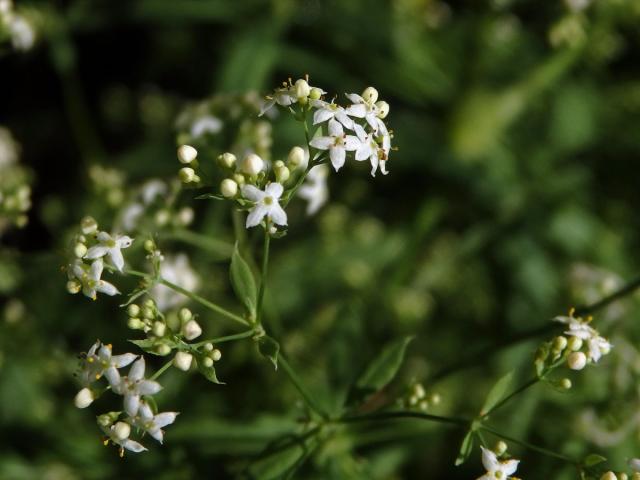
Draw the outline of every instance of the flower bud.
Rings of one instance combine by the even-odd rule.
[[[96,232],[98,228],[98,224],[94,218],[90,216],[85,216],[80,223],[82,233],[86,235],[92,234]]]
[[[566,348],[568,342],[567,341],[566,337],[562,336],[557,336],[559,337],[555,337],[553,341],[552,348],[555,352],[560,352]]]
[[[568,390],[572,388],[572,383],[570,379],[568,378],[562,378],[559,383],[559,387],[565,390]]]
[[[583,340],[579,338],[574,336],[571,336],[568,340],[567,346],[570,350],[575,352],[581,349],[583,344]]]
[[[567,361],[568,367],[574,370],[582,370],[586,365],[587,359],[586,355],[582,352],[574,352],[569,355]]]
[[[187,371],[190,369],[193,358],[193,356],[186,352],[177,352],[174,358],[173,364],[177,368],[183,371]]]
[[[177,215],[177,219],[179,223],[180,224],[184,226],[191,224],[194,218],[194,212],[192,208],[188,207],[183,207],[185,208],[180,209]]]
[[[287,160],[289,168],[293,170],[297,168],[304,163],[305,159],[305,153],[304,149],[298,146],[294,146],[289,152]]]
[[[627,461],[630,468],[636,472],[640,472],[640,458],[632,458]]]
[[[87,252],[87,248],[85,244],[81,243],[77,243],[74,247],[74,255],[78,258],[82,258]]]
[[[75,280],[71,280],[67,282],[66,287],[67,291],[72,294],[76,294],[79,293],[82,287],[80,283]]]
[[[366,101],[364,102],[370,103],[372,104],[376,102],[378,98],[378,92],[374,87],[368,86],[363,92],[361,96]]]
[[[441,397],[440,394],[433,392],[429,397],[429,402],[433,404],[435,407],[435,405],[439,405],[441,401]]]
[[[239,185],[244,185],[245,183],[245,178],[243,174],[237,173],[233,175],[232,180],[233,180]]]
[[[192,340],[196,338],[202,334],[202,330],[198,323],[194,320],[189,320],[183,325],[182,329],[182,333],[187,340]]]
[[[196,159],[198,153],[196,149],[189,145],[183,145],[178,148],[177,153],[178,158],[180,162],[184,164],[188,164],[192,162]]]
[[[252,176],[256,175],[264,169],[264,161],[257,155],[252,153],[245,157],[242,163],[241,168],[242,172]]]
[[[130,317],[127,323],[128,327],[133,330],[141,330],[145,328],[146,324],[140,318],[136,317]]]
[[[309,97],[311,100],[316,100],[320,99],[323,93],[322,89],[316,87],[312,87],[310,92]]]
[[[221,167],[226,168],[232,168],[235,164],[237,160],[236,156],[230,152],[226,152],[218,156],[218,162]]]
[[[616,475],[612,471],[608,471],[600,477],[600,480],[618,480]]]
[[[185,323],[191,319],[192,317],[192,313],[187,307],[180,309],[179,314],[179,318],[181,322],[181,323]]]
[[[79,391],[76,395],[74,399],[74,403],[76,407],[82,409],[88,407],[95,399],[91,390],[85,387]]]
[[[156,346],[155,350],[157,354],[161,356],[165,356],[169,354],[172,350],[170,346],[166,344],[161,344]]]
[[[629,478],[627,474],[623,472],[622,472],[618,474],[618,476],[619,480],[628,480]]]
[[[143,246],[146,252],[152,253],[155,249],[156,247],[154,241],[150,239],[148,239],[144,242]]]
[[[184,167],[179,170],[179,176],[180,180],[184,183],[189,183],[194,181],[196,177],[195,172],[192,168],[188,167]]]
[[[151,320],[155,318],[155,313],[153,309],[153,308],[146,306],[142,308],[142,316],[147,319],[149,319]]]
[[[282,184],[288,180],[290,176],[290,170],[286,167],[282,161],[278,161],[274,163],[274,170],[276,178],[276,181]]]
[[[378,112],[377,116],[381,119],[382,119],[386,118],[388,114],[390,109],[389,104],[385,101],[379,101],[374,104],[378,107]]]
[[[212,367],[214,362],[212,358],[210,357],[204,357],[202,360],[203,367],[210,368]]]
[[[311,89],[307,81],[303,79],[298,79],[295,83],[294,87],[295,89],[295,94],[299,102],[303,104],[306,103],[307,99],[311,93]]]
[[[421,400],[418,405],[418,409],[425,412],[429,409],[429,402],[426,400]]]
[[[125,422],[119,421],[112,428],[113,433],[113,437],[118,440],[124,440],[128,438],[131,432],[131,428],[129,424]]]
[[[421,384],[418,383],[412,386],[412,394],[421,399],[425,397],[426,394],[424,388]]]
[[[204,345],[204,350],[210,352],[214,349],[213,344],[209,342]]]
[[[130,304],[127,308],[127,314],[131,317],[136,317],[138,316],[140,312],[140,308],[138,305],[134,304]]]
[[[222,181],[220,185],[220,190],[222,194],[225,198],[231,198],[236,196],[238,191],[238,184],[234,180],[227,178]]]
[[[212,351],[210,356],[214,362],[216,362],[220,360],[222,356],[221,351],[218,349],[216,349]]]
[[[157,322],[154,322],[152,330],[153,334],[157,337],[162,337],[165,335],[166,331],[166,325],[165,323],[160,321],[155,321]]]

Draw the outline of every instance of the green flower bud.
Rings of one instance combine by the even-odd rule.
[[[83,234],[88,235],[95,233],[98,229],[98,225],[96,221],[93,217],[89,216],[85,216],[80,222],[81,230]]]
[[[152,331],[155,336],[158,337],[164,337],[164,336],[166,332],[166,324],[163,322],[159,321],[155,321],[153,325]]]
[[[154,240],[148,239],[144,242],[143,246],[146,252],[152,253],[156,248]]]
[[[165,344],[161,344],[156,346],[156,353],[161,356],[165,356],[171,353],[171,349],[172,350],[170,346]]]
[[[301,104],[306,104],[308,98],[311,92],[310,86],[306,80],[302,79],[298,79],[295,83],[294,87],[296,96],[298,100]]]
[[[574,336],[571,336],[568,340],[567,345],[568,349],[574,352],[576,352],[582,348],[583,343],[582,339],[579,338]]]
[[[127,314],[131,317],[136,317],[138,316],[140,312],[140,308],[138,305],[134,304],[130,304],[127,308]]]
[[[155,318],[155,313],[153,309],[145,306],[142,310],[142,316],[147,319],[152,320]]]
[[[232,168],[235,164],[237,160],[236,156],[230,152],[226,152],[218,156],[218,161],[220,165],[224,168],[228,168],[228,169]]]
[[[187,307],[183,308],[179,311],[179,316],[181,323],[185,323],[190,320],[191,320],[192,316],[192,313]]]
[[[234,180],[227,178],[222,181],[220,185],[220,190],[222,194],[225,198],[231,198],[236,196],[238,192],[238,184]]]
[[[555,337],[553,341],[552,348],[555,352],[560,352],[566,348],[568,343],[566,337],[562,336],[557,336],[559,337]]]
[[[322,94],[323,93],[321,89],[316,87],[312,87],[310,92],[309,97],[311,100],[317,100],[321,98]]]
[[[184,183],[188,183],[195,182],[196,176],[195,172],[192,168],[188,167],[184,167],[179,170],[179,176],[180,180]]]
[[[508,447],[506,443],[501,440],[496,443],[496,444],[493,449],[497,456],[501,456],[507,451]]]
[[[78,258],[82,258],[86,254],[88,249],[84,243],[77,243],[74,247],[74,255]]]
[[[559,384],[560,388],[565,389],[563,390],[568,390],[572,388],[572,383],[570,379],[568,378],[564,378],[560,380]]]
[[[298,146],[294,146],[290,151],[288,155],[287,162],[290,169],[294,170],[304,163],[305,159],[305,153],[304,149]]]
[[[130,317],[127,323],[128,327],[133,330],[142,330],[145,328],[146,324],[140,318],[136,317]]]
[[[211,352],[211,355],[210,355],[214,362],[216,362],[220,360],[222,356],[221,351],[218,349],[216,349]]]
[[[202,360],[203,367],[210,368],[213,366],[214,362],[212,358],[208,357],[204,357]]]

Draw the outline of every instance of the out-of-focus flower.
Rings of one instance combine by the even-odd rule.
[[[304,199],[308,202],[306,211],[308,215],[314,215],[327,201],[329,197],[329,191],[327,185],[327,179],[329,172],[329,166],[322,164],[313,167],[309,170],[305,182],[298,191],[298,196]]]
[[[191,267],[188,256],[184,253],[180,253],[174,256],[167,256],[160,266],[160,277],[189,291],[195,291],[199,284],[199,278],[195,271]],[[165,311],[183,304],[188,298],[163,285],[157,283],[150,292],[156,303],[157,307],[160,311]]]

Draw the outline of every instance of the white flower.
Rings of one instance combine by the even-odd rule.
[[[82,362],[82,368],[79,376],[82,385],[86,386],[99,379],[105,372],[108,368],[122,368],[132,363],[138,356],[130,353],[112,356],[112,346],[108,344],[104,345],[100,341],[96,341],[88,351]]]
[[[223,126],[223,122],[218,118],[211,115],[206,115],[196,119],[191,126],[190,133],[193,138],[198,138],[203,135],[207,133],[214,134],[218,133],[222,130]]]
[[[144,204],[148,205],[152,203],[156,198],[166,195],[168,188],[167,184],[161,180],[157,179],[151,179],[143,184],[140,191],[140,195],[142,199]]]
[[[612,347],[608,340],[601,336],[597,330],[590,326],[588,322],[584,321],[579,317],[573,317],[573,312],[568,316],[557,316],[554,320],[568,325],[569,329],[564,332],[566,335],[575,337],[587,342],[588,350],[587,355],[587,359],[597,364],[602,355],[608,354]]]
[[[103,293],[110,296],[120,293],[114,285],[101,279],[101,275],[103,270],[103,263],[101,259],[95,260],[90,266],[77,259],[74,263],[69,266],[69,275],[70,279],[75,278],[81,282],[83,294],[91,299],[96,300],[97,292]]]
[[[333,119],[337,120],[348,129],[352,129],[353,125],[353,120],[350,119],[343,107],[331,102],[331,103],[321,100],[314,100],[310,104],[317,109],[314,113],[313,118],[313,123],[314,125]]]
[[[127,232],[131,232],[138,226],[139,220],[142,216],[144,214],[145,208],[141,203],[132,203],[122,210],[120,222],[121,220],[122,229]]]
[[[609,353],[612,347],[608,340],[600,336],[596,336],[587,340],[588,352],[588,359],[596,363],[598,362],[602,355],[605,355]]]
[[[128,424],[124,422],[118,422],[113,425],[107,426],[108,427],[101,426],[102,430],[113,443],[120,446],[120,456],[124,456],[124,449],[137,453],[148,450],[144,446],[137,442],[128,438],[130,433],[130,428]],[[109,442],[107,441],[105,441],[105,445]]]
[[[19,147],[17,143],[14,139],[10,131],[4,127],[0,127],[0,170],[17,162]]]
[[[116,235],[115,238],[106,232],[99,232],[97,235],[97,239],[100,244],[90,248],[84,258],[89,259],[96,259],[108,255],[110,258],[114,266],[120,271],[122,271],[124,266],[124,259],[121,252],[121,249],[129,247],[132,243],[133,239],[125,235]]]
[[[285,87],[276,89],[272,95],[266,97],[267,100],[261,109],[259,116],[261,116],[269,110],[276,104],[283,106],[288,106],[298,101],[295,90],[292,86],[285,86]]]
[[[298,191],[298,196],[308,201],[307,209],[306,211],[308,215],[313,215],[327,202],[329,195],[329,191],[327,187],[327,177],[329,173],[329,166],[322,164],[313,167],[308,173],[305,182]]]
[[[132,418],[133,425],[143,430],[159,442],[162,443],[164,432],[162,428],[175,422],[178,412],[165,412],[154,415],[152,410],[146,402],[141,402],[138,415]]]
[[[36,35],[34,30],[30,23],[22,16],[14,14],[8,24],[8,29],[10,30],[12,43],[15,49],[23,51],[29,50],[35,42]]]
[[[199,284],[199,278],[195,271],[191,268],[188,256],[184,253],[179,253],[174,256],[167,256],[160,266],[160,277],[189,291],[195,291]],[[186,302],[188,298],[172,289],[161,284],[156,284],[151,291],[151,295],[154,299],[159,310],[164,311],[177,307]]]
[[[145,361],[144,357],[140,357],[137,361],[133,363],[128,376],[121,377],[117,369],[113,367],[106,370],[105,375],[109,382],[114,392],[124,396],[124,408],[128,415],[132,417],[136,415],[139,409],[142,395],[152,395],[159,392],[162,388],[158,382],[148,380],[144,378],[145,366]]]
[[[368,133],[358,124],[354,124],[354,129],[360,143],[355,154],[355,160],[362,161],[369,160],[372,166],[371,175],[375,177],[376,172],[379,166],[381,171],[385,176],[388,173],[385,166],[387,158],[385,152],[376,141],[373,131]]]
[[[335,120],[331,119],[328,125],[328,136],[316,137],[310,141],[310,145],[321,150],[329,150],[330,158],[332,164],[337,172],[344,164],[346,157],[346,151],[352,151],[356,150],[360,147],[360,143],[358,137],[351,135],[345,135],[342,124]]]
[[[357,94],[346,94],[347,98],[353,103],[346,109],[346,113],[351,116],[358,118],[364,118],[369,125],[375,130],[377,131],[378,127],[378,119],[379,109],[374,102],[365,100],[363,97]]]
[[[255,202],[255,206],[251,210],[246,221],[246,228],[250,228],[258,225],[265,216],[272,220],[275,224],[283,226],[287,225],[287,215],[278,202],[283,192],[283,187],[280,183],[274,182],[267,185],[263,191],[252,185],[244,185],[242,188],[242,195],[249,200]]]
[[[520,461],[515,459],[504,461],[499,461],[495,453],[492,451],[481,446],[482,454],[482,462],[484,467],[488,472],[476,480],[506,480],[511,475],[516,472],[519,462]]]

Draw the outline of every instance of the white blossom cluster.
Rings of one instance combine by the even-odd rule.
[[[8,129],[0,126],[0,234],[11,225],[22,227],[26,225],[28,221],[27,213],[31,206],[31,197],[30,176],[28,171],[18,163],[20,147]]]
[[[114,393],[123,397],[123,411],[105,413],[98,417],[98,424],[107,437],[106,444],[111,441],[120,448],[120,456],[124,454],[125,449],[134,452],[141,452],[147,450],[144,446],[130,437],[132,427],[144,434],[148,434],[162,444],[164,433],[162,428],[175,422],[177,412],[156,413],[153,408],[156,402],[150,403],[147,399],[163,389],[157,381],[145,378],[145,357],[128,353],[117,355],[112,355],[112,346],[97,341],[81,359],[81,365],[78,377],[83,387],[76,395],[74,402],[78,408],[86,408],[103,393],[109,389]],[[103,377],[108,381],[108,388],[94,386]],[[119,370],[131,364],[128,375],[122,376]]]
[[[104,268],[104,258],[108,259],[115,269],[122,272],[124,267],[124,258],[121,250],[128,248],[134,240],[126,235],[112,235],[104,231],[99,231],[97,222],[91,217],[86,217],[81,220],[80,232],[74,239],[73,253],[74,259],[67,267],[68,280],[66,289],[73,294],[80,292],[91,299],[96,300],[98,292],[112,296],[119,293],[115,286],[101,278]]]
[[[22,51],[26,51],[32,48],[36,40],[36,33],[32,24],[24,15],[16,12],[12,0],[0,0],[0,30],[5,30],[10,40],[13,47],[17,50]]]

